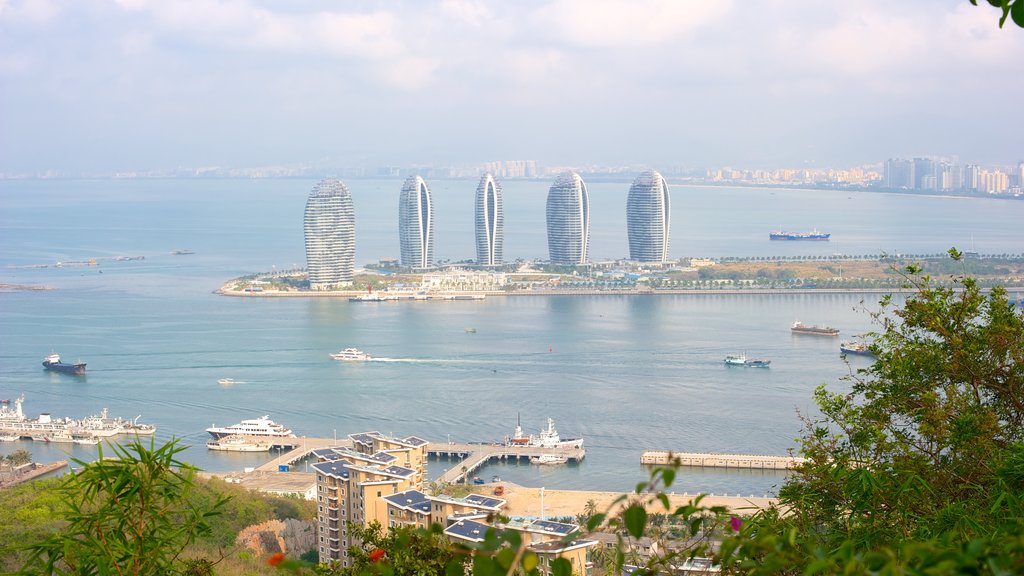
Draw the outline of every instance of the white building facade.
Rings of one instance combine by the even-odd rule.
[[[311,290],[326,290],[351,285],[354,276],[355,236],[354,208],[350,192],[341,181],[331,178],[319,182],[313,189],[307,200],[304,215],[304,231],[307,266]]]

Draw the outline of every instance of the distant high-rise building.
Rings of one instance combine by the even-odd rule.
[[[315,186],[307,200],[304,215],[305,248],[310,285],[313,290],[325,290],[351,284],[354,273],[355,238],[354,212],[351,194],[341,181],[331,178],[322,181]]]
[[[484,266],[497,266],[502,264],[503,228],[503,217],[502,188],[489,171],[481,179],[476,192],[475,213],[475,223],[477,264]]]
[[[917,190],[934,189],[935,185],[934,163],[932,159],[928,158],[913,158],[913,172],[914,184],[913,188]]]
[[[912,161],[899,158],[891,158],[886,161],[884,167],[884,187],[891,189],[913,189],[915,180],[914,175],[914,164]]]
[[[642,262],[667,262],[670,233],[670,195],[666,181],[658,171],[650,170],[639,175],[634,181],[628,192],[626,215],[630,255],[630,259]]]
[[[434,229],[433,210],[430,192],[423,178],[419,176],[410,176],[405,182],[401,191],[399,206],[399,220],[400,252],[402,265],[416,269],[425,269],[431,267],[433,262]]]
[[[589,198],[585,183],[579,175],[570,171],[558,176],[549,191],[546,208],[546,217],[550,260],[552,264],[573,266],[586,263],[589,237]]]

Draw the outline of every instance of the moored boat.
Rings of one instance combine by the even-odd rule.
[[[518,421],[513,437],[506,437],[506,445],[513,446],[557,448],[582,448],[584,440],[582,437],[578,438],[570,438],[562,439],[554,427],[552,418],[547,418],[548,425],[547,429],[541,430],[538,435],[528,435],[524,433]]]
[[[792,333],[827,336],[836,336],[839,334],[839,330],[828,326],[806,325],[798,320],[793,323],[791,329]]]
[[[55,353],[51,353],[45,357],[42,363],[45,369],[58,372],[79,375],[84,375],[86,370],[86,363],[82,362],[70,363],[65,363],[61,361],[59,354]]]
[[[214,440],[209,441],[206,445],[208,449],[218,451],[251,452],[265,452],[271,450],[271,444],[264,440],[252,439],[238,435],[233,435]]]
[[[342,361],[368,361],[372,359],[370,355],[359,349],[355,348],[347,348],[336,353],[331,353],[330,357],[335,360]]]
[[[548,465],[559,464],[564,464],[568,462],[568,456],[557,454],[542,454],[530,458],[530,462],[534,464]]]
[[[234,425],[223,427],[212,426],[206,430],[214,439],[218,439],[228,436],[238,435],[271,438],[290,438],[295,437],[291,430],[280,424],[275,423],[270,418],[268,414],[259,418],[253,419],[243,420],[239,423]]]

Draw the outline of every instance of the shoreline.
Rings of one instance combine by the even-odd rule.
[[[498,291],[468,291],[431,293],[437,300],[448,296],[469,295],[482,295],[488,297],[575,296],[641,296],[686,295],[690,296],[707,295],[788,295],[811,294],[907,294],[917,293],[917,289],[909,288],[770,288],[760,289],[751,288],[747,289],[676,289],[654,290],[528,290],[508,292]],[[221,287],[213,292],[223,296],[249,298],[351,298],[366,294],[362,290],[344,291],[283,291],[265,290],[258,292],[248,292]],[[1023,287],[1004,287],[1007,293],[1024,293]],[[379,302],[365,302],[371,304],[406,301],[398,298]],[[982,292],[990,292],[986,287]]]

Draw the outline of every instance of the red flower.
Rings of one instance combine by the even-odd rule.
[[[275,566],[275,567],[283,561],[285,557],[284,553],[278,552],[269,558],[267,562],[270,566]]]
[[[375,549],[369,553],[369,558],[371,562],[376,562],[382,559],[385,555],[385,551],[381,549]]]
[[[730,518],[730,523],[731,527],[735,532],[739,532],[742,526],[742,520],[738,517],[734,516]]]

